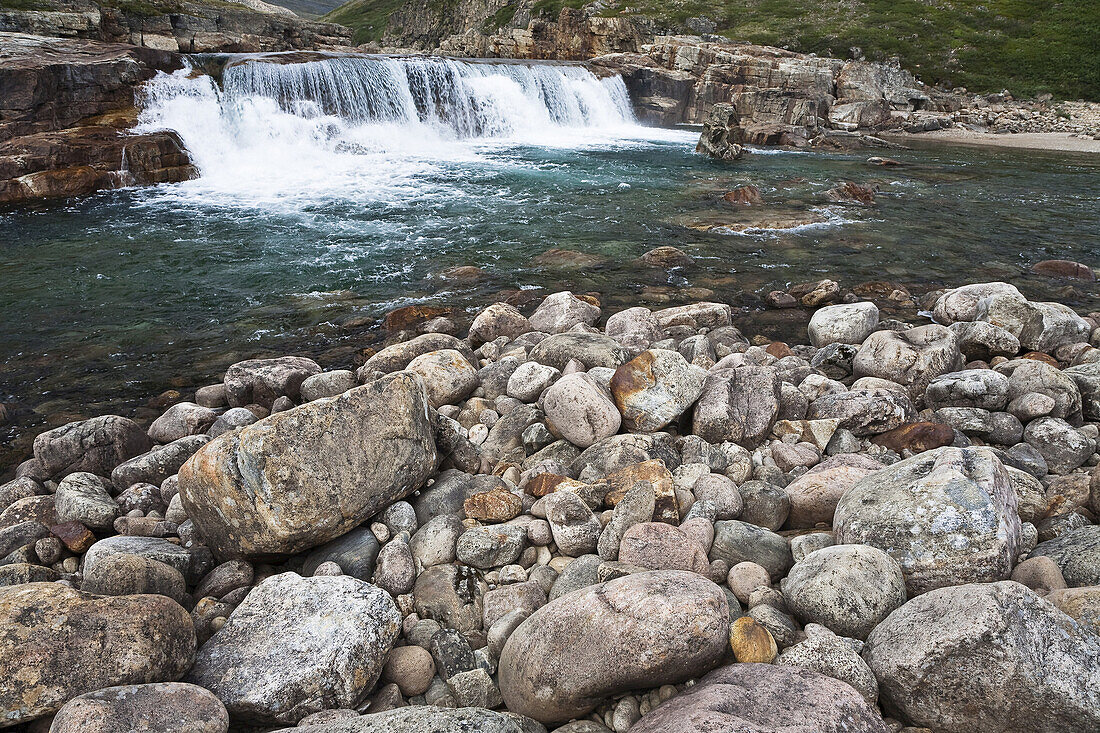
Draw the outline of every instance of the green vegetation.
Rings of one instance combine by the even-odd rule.
[[[322,20],[347,26],[353,30],[353,43],[359,44],[381,40],[391,15],[404,4],[406,0],[352,0],[324,16]]]
[[[52,9],[52,5],[48,2],[41,0],[0,0],[0,9],[5,10],[14,10],[33,11],[48,10]]]
[[[785,47],[795,51],[850,58],[854,47],[871,61],[899,57],[903,66],[931,85],[964,86],[974,92],[993,92],[1006,88],[1019,97],[1048,92],[1059,98],[1100,99],[1100,2],[1096,0],[898,0],[682,0],[619,0],[618,7],[604,11],[604,15],[640,16],[652,19],[671,30],[680,31],[689,18],[706,17],[716,24],[718,33],[731,39]],[[426,3],[434,9],[440,0],[352,0],[323,18],[352,27],[357,43],[381,39],[391,14],[406,2]],[[563,7],[581,8],[587,0],[534,0],[532,15],[555,19]],[[482,27],[490,31],[508,25],[525,0],[515,0],[484,20]],[[33,0],[0,0],[4,3],[37,2]]]
[[[1100,99],[1100,2],[1089,0],[989,0],[979,3],[969,0],[820,0],[814,4],[798,0],[681,0],[673,5],[664,0],[631,0],[632,9],[624,12],[653,18],[675,27],[692,17],[706,17],[716,23],[720,34],[732,39],[786,47],[796,51],[848,58],[856,47],[870,60],[884,60],[895,56],[926,83],[966,87],[972,91],[991,92],[1006,88],[1018,96],[1050,92],[1057,97]]]

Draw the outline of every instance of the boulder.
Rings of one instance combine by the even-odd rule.
[[[881,549],[863,545],[835,545],[812,552],[795,564],[780,585],[788,607],[802,622],[819,624],[842,636],[864,640],[874,627],[907,600],[905,581],[899,564]]]
[[[270,577],[253,589],[220,630],[200,648],[186,681],[208,689],[223,702],[234,720],[293,724],[312,713],[327,709],[359,707],[374,687],[389,651],[400,632],[401,616],[389,595],[381,589],[349,576],[302,577],[290,572]]]
[[[858,437],[880,434],[898,428],[914,419],[916,414],[913,404],[905,394],[891,389],[854,389],[847,392],[836,392],[822,395],[810,403],[807,415],[809,420],[839,419],[839,427],[850,431]]]
[[[197,643],[192,619],[180,605],[165,596],[151,595],[98,597],[53,583],[31,583],[0,588],[0,679],[5,680],[0,686],[0,726],[10,726],[51,714],[74,697],[106,687],[177,680],[190,668]]]
[[[605,326],[605,333],[619,342],[627,349],[630,354],[637,354],[649,348],[651,344],[664,338],[664,332],[651,311],[647,308],[641,307],[634,307],[623,310],[608,317]]]
[[[1087,525],[1064,533],[1057,537],[1038,544],[1031,553],[1030,557],[1048,557],[1058,565],[1065,581],[1070,587],[1095,586],[1100,585],[1100,525]]]
[[[1088,341],[1091,330],[1089,324],[1069,307],[1062,304],[1050,302],[1032,302],[1009,294],[989,296],[980,300],[975,320],[987,322],[1005,329],[1018,338],[1024,350],[1051,353],[1060,346]]]
[[[307,377],[302,383],[300,390],[302,401],[312,401],[318,399],[337,396],[358,386],[358,382],[355,373],[349,370],[336,370],[324,372]]]
[[[868,302],[851,303],[823,307],[814,312],[808,325],[808,335],[811,343],[816,347],[820,348],[832,343],[861,344],[873,332],[879,321],[879,312],[874,303]]]
[[[147,432],[151,439],[162,444],[170,443],[186,436],[202,434],[214,423],[218,416],[212,409],[190,402],[180,402],[171,406],[151,424]]]
[[[853,453],[845,453],[830,458],[815,466],[788,484],[785,489],[791,505],[787,518],[787,527],[793,529],[806,529],[815,527],[818,523],[831,525],[837,504],[845,493],[860,480],[885,467],[881,463],[865,455]]]
[[[273,732],[276,733],[473,733],[545,733],[545,728],[534,721],[515,714],[471,707],[451,708],[418,705],[398,708],[316,725],[305,725]]]
[[[149,451],[154,444],[140,427],[130,419],[113,415],[108,415],[81,421],[73,422],[38,435],[34,441],[34,458],[47,476],[63,476],[73,472],[83,471],[107,477],[115,467],[129,459]]]
[[[290,554],[309,549],[339,536],[388,505],[422,487],[435,468],[437,459],[425,388],[418,376],[396,373],[336,397],[323,399],[275,415],[209,442],[179,470],[179,487],[184,509],[213,551],[227,558]]]
[[[700,371],[692,368],[681,354],[672,350],[655,349],[645,351],[617,369],[611,379],[610,386],[613,397],[628,430],[638,432],[655,432],[665,427],[691,406],[702,395],[703,377]]]
[[[1070,367],[1062,371],[1061,374],[1071,379],[1077,385],[1081,398],[1082,415],[1089,421],[1100,421],[1100,361]]]
[[[1019,339],[1007,330],[982,321],[960,322],[951,324],[950,329],[955,334],[960,350],[967,361],[980,360],[987,361],[998,356],[1010,358],[1016,355],[1020,349]]]
[[[191,455],[208,442],[207,435],[191,435],[177,440],[130,459],[118,465],[111,473],[111,481],[118,490],[124,490],[137,483],[147,483],[159,486],[165,479],[176,474]],[[233,409],[246,411],[243,407]],[[252,416],[250,422],[254,422],[256,417]]]
[[[135,555],[167,565],[177,570],[192,582],[196,581],[204,574],[208,567],[197,552],[193,554],[186,548],[162,538],[117,535],[97,541],[88,549],[84,556],[82,570],[85,576],[91,576],[98,564],[115,555]]]
[[[1095,442],[1062,418],[1044,417],[1030,421],[1023,432],[1023,440],[1035,448],[1045,461],[1050,472],[1061,475],[1068,474],[1083,464],[1095,451]]]
[[[696,405],[693,418],[693,433],[711,443],[734,442],[753,449],[769,434],[778,417],[780,404],[780,380],[774,368],[758,366],[744,366],[738,368],[718,370],[710,373],[704,382],[701,395]]]
[[[716,733],[720,731],[743,731],[755,733],[884,733],[888,730],[878,710],[849,685],[811,670],[791,666],[748,663],[740,663],[719,668],[702,677],[697,684],[650,712],[631,728],[631,733]]]
[[[540,304],[529,319],[531,327],[538,331],[553,334],[564,333],[579,324],[591,326],[599,319],[601,311],[598,306],[576,297],[570,292],[558,292],[546,297]]]
[[[514,631],[506,643],[499,662],[500,689],[508,709],[544,722],[562,722],[585,715],[608,698],[631,689],[679,683],[719,664],[728,643],[729,608],[724,594],[714,583],[696,574],[679,571],[654,571],[625,576],[561,596],[536,611]]]
[[[1015,286],[1002,282],[972,284],[949,290],[939,297],[933,309],[934,318],[939,324],[950,325],[957,322],[968,322],[977,320],[979,304],[983,298],[997,295],[1006,296],[1023,300],[1023,296]]]
[[[356,373],[361,382],[369,381],[382,374],[387,374],[405,369],[412,360],[421,355],[440,350],[458,350],[470,364],[476,364],[477,360],[467,343],[448,334],[436,333],[426,333],[407,341],[399,342],[383,349],[372,355]]]
[[[421,377],[426,388],[429,403],[434,409],[444,405],[455,405],[466,399],[476,389],[480,382],[476,368],[458,350],[446,349],[420,355],[409,363],[405,370]]]
[[[56,715],[50,727],[51,733],[227,733],[230,721],[224,705],[208,690],[186,683],[167,682],[147,684],[115,686],[83,694],[67,702]]]
[[[685,570],[709,576],[710,567],[706,549],[680,528],[661,522],[640,522],[629,527],[622,536],[619,547],[618,560],[628,564],[652,570]]]
[[[628,354],[625,348],[616,340],[606,335],[597,333],[568,332],[553,335],[539,342],[530,352],[529,356],[531,360],[562,370],[570,360],[576,359],[587,369],[598,367],[616,369],[627,360]]]
[[[709,555],[711,561],[722,560],[731,568],[741,562],[753,562],[765,568],[773,581],[783,577],[794,563],[789,544],[785,538],[762,527],[735,520],[715,521],[715,535]]]
[[[501,337],[512,339],[533,329],[531,323],[513,306],[499,302],[491,305],[480,312],[475,318],[469,329],[469,339],[475,346],[493,341]]]
[[[225,373],[223,380],[229,405],[233,407],[241,407],[251,404],[258,404],[269,409],[277,398],[285,396],[294,401],[299,400],[301,384],[308,377],[322,372],[321,368],[315,361],[303,357],[287,356],[275,358],[247,360],[231,365]]]
[[[806,639],[786,648],[775,660],[776,664],[808,669],[846,683],[858,691],[870,705],[877,703],[878,685],[875,676],[859,653],[863,645],[856,640],[842,637],[821,626],[811,623],[806,626]]]
[[[617,433],[621,424],[621,416],[614,403],[592,377],[584,373],[577,373],[564,376],[547,389],[543,399],[547,425],[554,434],[581,448],[588,448],[601,440]]]
[[[923,396],[928,385],[935,377],[955,369],[961,360],[961,355],[954,335],[948,328],[937,325],[927,325],[899,332],[886,330],[873,333],[863,343],[853,361],[853,372],[856,377],[871,376],[889,380],[908,387],[911,398],[917,399]]]
[[[881,700],[914,724],[949,733],[1016,730],[1043,733],[1100,729],[1100,639],[1023,585],[1008,581],[942,588],[913,599],[882,622],[869,636],[863,654],[879,682]]]
[[[77,521],[92,529],[112,529],[115,518],[119,515],[119,505],[111,495],[106,482],[97,475],[86,472],[76,472],[68,475],[59,483],[55,495],[55,506],[59,523]]]
[[[995,411],[1004,409],[1009,400],[1010,381],[1007,376],[991,369],[970,369],[941,375],[931,380],[925,392],[926,405],[932,409],[951,407],[977,408]]]
[[[1071,375],[1039,360],[1021,358],[999,365],[996,371],[1009,377],[1008,401],[1013,401],[1023,396],[1037,393],[1051,397],[1056,404],[1049,414],[1057,418],[1068,418],[1077,415],[1082,409],[1081,393],[1076,382]]]
[[[1016,496],[1007,472],[990,449],[944,447],[908,458],[859,481],[840,500],[833,519],[838,543],[868,544],[888,553],[901,567],[910,596],[945,586],[1005,579],[1009,576],[1022,544]]]
[[[185,577],[177,568],[162,562],[139,555],[123,553],[112,553],[104,556],[92,565],[85,567],[81,589],[85,592],[105,596],[147,595],[151,594],[167,596],[178,603],[186,602],[187,583]],[[196,594],[200,597],[206,594]]]

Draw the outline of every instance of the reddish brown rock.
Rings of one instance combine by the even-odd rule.
[[[383,319],[383,327],[387,332],[392,333],[412,329],[437,317],[449,315],[451,311],[449,308],[423,305],[411,305],[389,311]]]
[[[661,459],[655,459],[624,467],[607,476],[611,488],[606,497],[607,506],[614,507],[638,481],[648,481],[653,485],[656,497],[653,520],[675,525],[679,523],[679,508],[674,489],[672,476]]]
[[[556,491],[559,483],[575,481],[567,477],[551,473],[544,473],[537,475],[530,479],[524,487],[524,491],[528,494],[537,498],[540,498]]]
[[[514,518],[522,512],[523,504],[519,496],[505,489],[499,488],[491,491],[474,494],[465,500],[463,507],[467,518],[487,522],[503,522]]]
[[[730,204],[744,206],[761,205],[765,202],[758,188],[752,185],[743,185],[727,192],[722,196],[722,200]]]
[[[678,248],[670,246],[661,246],[644,253],[640,259],[642,263],[650,266],[664,268],[683,267],[693,264],[694,259],[682,250]]]
[[[930,422],[914,422],[872,437],[872,442],[876,444],[890,449],[900,454],[904,449],[917,453],[953,444],[955,437],[954,429],[947,425]]]
[[[830,202],[850,205],[871,206],[875,204],[875,191],[873,185],[859,184],[852,182],[846,182],[825,192],[824,197]]]
[[[1096,281],[1096,276],[1093,270],[1086,265],[1075,261],[1054,259],[1041,261],[1032,266],[1031,270],[1033,273],[1055,278],[1078,280],[1090,282]]]
[[[74,520],[52,526],[50,532],[56,537],[72,552],[78,554],[84,554],[97,540],[91,531],[78,521]]]
[[[1020,356],[1020,358],[1034,360],[1042,362],[1056,368],[1060,368],[1059,362],[1052,356],[1043,352],[1031,351]]]

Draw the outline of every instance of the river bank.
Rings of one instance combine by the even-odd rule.
[[[148,424],[106,414],[41,433],[13,481],[0,485],[0,621],[0,705],[9,724],[51,720],[53,733],[131,728],[162,731],[439,731],[697,733],[734,720],[798,730],[886,733],[908,725],[961,733],[1008,719],[1033,732],[1085,729],[1099,725],[1100,581],[1097,543],[1100,383],[1100,323],[1057,303],[1030,301],[1007,283],[980,283],[925,294],[910,319],[889,316],[905,295],[895,290],[855,295],[824,279],[768,297],[812,312],[807,328],[786,343],[739,329],[729,304],[710,300],[676,307],[608,309],[595,297],[561,291],[517,307],[501,302],[477,311],[467,329],[446,315],[413,309],[391,313],[392,336],[355,371],[291,355],[237,362],[218,381],[170,397]],[[957,703],[956,670],[971,669],[971,695]],[[1095,277],[1083,264],[1047,263],[1039,269]],[[1020,640],[1035,635],[1067,642],[1040,648]],[[685,255],[666,247],[647,256],[664,262]]]
[[[930,142],[1034,150],[1079,153],[1100,153],[1100,140],[1083,137],[1070,133],[1058,132],[1008,133],[983,132],[961,129],[949,129],[929,132],[902,134],[893,133],[884,135],[885,138],[903,144],[910,142]]]

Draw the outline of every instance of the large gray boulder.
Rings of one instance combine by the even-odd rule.
[[[1005,329],[1017,337],[1025,350],[1033,351],[1052,352],[1059,346],[1087,341],[1091,330],[1088,323],[1067,306],[1052,302],[1032,302],[1010,293],[993,295],[983,298],[978,305],[975,320],[987,322]]]
[[[621,424],[621,416],[614,403],[601,386],[586,373],[577,373],[564,376],[547,389],[542,398],[548,427],[555,435],[568,441],[579,448],[588,448],[601,440],[617,433]]]
[[[718,665],[728,645],[729,608],[723,590],[702,576],[685,571],[655,571],[630,575],[560,596],[535,612],[510,635],[499,661],[499,685],[508,709],[548,724],[584,716],[609,697],[632,689],[678,683]]]
[[[107,415],[67,424],[40,434],[34,440],[34,457],[45,474],[51,476],[64,476],[71,472],[84,471],[108,477],[114,468],[125,461],[150,450],[154,443],[139,426],[130,419],[113,415]]]
[[[400,631],[401,617],[390,596],[382,589],[348,576],[324,576],[305,578],[289,572],[273,576],[256,586],[229,618],[225,625],[200,648],[187,681],[210,690],[222,701],[235,720],[295,724],[305,716],[324,709],[357,708],[374,687],[388,653]]]
[[[853,361],[853,370],[856,377],[872,376],[892,381],[907,387],[912,398],[922,398],[928,385],[935,377],[953,370],[962,360],[955,336],[947,327],[932,324],[899,332],[886,330],[873,333],[864,341]]]
[[[179,471],[179,487],[183,507],[211,549],[224,557],[248,557],[297,553],[338,537],[388,505],[422,487],[436,466],[437,456],[424,385],[418,377],[407,373],[390,375],[336,397],[317,400],[270,417],[212,441],[194,455]]]
[[[769,434],[778,416],[780,405],[780,380],[774,368],[758,366],[743,366],[737,368],[716,370],[707,376],[693,415],[693,432],[710,443],[734,442],[753,449]]]
[[[881,549],[894,558],[901,567],[910,596],[945,586],[1007,579],[1022,545],[1016,496],[1006,470],[990,449],[944,447],[909,458],[858,481],[840,500],[834,516],[837,543],[865,544]]]
[[[106,482],[97,475],[86,472],[75,472],[65,477],[58,485],[55,495],[55,503],[58,521],[62,523],[73,521],[77,521],[92,529],[112,529],[114,520],[119,515],[119,505],[111,495]]]
[[[704,676],[697,684],[650,712],[631,728],[631,733],[820,733],[884,733],[888,730],[878,710],[849,685],[811,670],[797,667],[750,663],[738,663],[717,669]]]
[[[1031,557],[1045,556],[1050,558],[1058,565],[1067,584],[1072,587],[1093,586],[1100,586],[1100,525],[1087,525],[1067,532],[1037,545],[1031,553]]]
[[[845,392],[835,392],[822,395],[810,403],[806,418],[813,420],[834,419],[839,420],[839,428],[847,429],[859,437],[880,434],[902,426],[916,418],[916,411],[907,394],[891,389],[855,389]]]
[[[914,599],[889,616],[868,637],[863,655],[879,681],[880,701],[913,723],[947,733],[970,733],[974,731],[1027,731],[1035,733],[1100,730],[1100,639],[1025,586],[1009,581],[938,589]]]
[[[168,682],[137,685],[114,686],[84,694],[71,700],[62,707],[51,724],[50,733],[227,733],[230,721],[224,705],[208,690],[187,683]]]
[[[531,360],[562,370],[571,359],[575,359],[583,364],[586,369],[601,367],[616,369],[628,359],[628,352],[618,341],[604,334],[580,332],[566,332],[552,335],[538,343],[529,354]]]
[[[119,492],[137,483],[151,483],[159,486],[165,479],[176,474],[189,457],[209,441],[206,435],[191,435],[177,440],[130,459],[116,466],[111,475],[111,480]],[[255,422],[254,415],[250,421]],[[243,408],[235,408],[246,412]]]
[[[447,708],[421,705],[404,707],[316,725],[305,725],[273,732],[276,733],[545,733],[546,728],[532,719],[506,712],[497,712],[482,708]]]
[[[832,305],[818,309],[811,318],[807,328],[809,339],[814,346],[820,348],[833,343],[841,343],[859,345],[873,332],[879,321],[879,311],[876,305],[870,302]]]
[[[178,603],[161,595],[137,595],[118,597],[99,597],[52,583],[32,583],[0,588],[0,728],[52,714],[71,698],[106,687],[178,680],[191,665],[196,643],[195,629],[189,614]]]
[[[903,574],[896,561],[880,549],[864,545],[836,545],[813,551],[794,566],[780,584],[789,609],[804,623],[817,623],[842,636],[865,639],[875,626],[906,601],[906,592]]]

